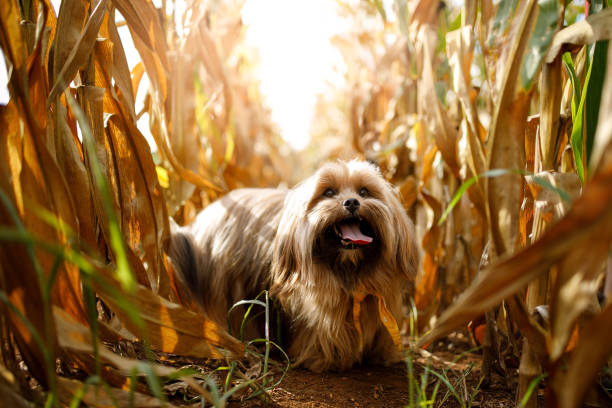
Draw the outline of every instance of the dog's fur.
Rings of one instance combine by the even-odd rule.
[[[314,175],[290,190],[270,189],[242,189],[233,191],[201,212],[193,224],[183,228],[173,227],[170,255],[178,277],[189,286],[208,317],[223,325],[227,322],[227,310],[236,302],[243,299],[252,299],[265,289],[279,302],[288,334],[285,345],[294,363],[315,371],[347,369],[364,359],[386,362],[398,361],[401,356],[381,320],[375,295],[383,298],[388,309],[399,323],[402,319],[402,296],[413,280],[416,260],[413,227],[391,185],[386,182],[372,164],[359,161],[327,163]],[[374,239],[370,244],[343,248],[333,226],[348,218],[361,219],[360,230]],[[353,296],[357,290],[370,294],[361,303],[360,323],[362,334],[356,329],[353,319]],[[351,198],[359,201],[359,208],[351,214],[346,204]],[[240,315],[231,324],[235,333],[239,326]],[[258,335],[251,327],[250,336]]]

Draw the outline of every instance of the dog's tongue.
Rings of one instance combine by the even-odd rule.
[[[373,238],[363,234],[359,229],[359,225],[355,223],[349,224],[342,224],[340,227],[342,235],[342,238],[350,241],[355,244],[360,245],[366,245],[372,242]]]

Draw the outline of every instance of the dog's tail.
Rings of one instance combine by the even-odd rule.
[[[170,259],[176,276],[188,289],[192,296],[195,290],[198,286],[197,261],[195,255],[193,239],[189,233],[182,231],[180,227],[170,217],[171,236],[168,254]]]

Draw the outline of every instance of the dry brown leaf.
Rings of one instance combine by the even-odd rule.
[[[22,81],[26,78],[22,76],[25,71],[26,65],[27,53],[25,41],[23,40],[21,28],[19,22],[21,21],[20,8],[17,0],[6,0],[0,10],[0,22],[1,26],[0,35],[0,44],[8,63],[12,64],[16,72],[12,74],[17,76],[16,81]]]
[[[459,167],[457,157],[457,131],[453,128],[451,119],[448,117],[439,100],[434,87],[435,83],[433,68],[434,60],[434,51],[430,47],[432,42],[427,39],[431,36],[435,37],[435,30],[424,26],[421,30],[423,49],[423,67],[422,78],[420,85],[423,90],[423,96],[419,101],[419,112],[426,120],[433,129],[431,133],[444,160],[453,174],[458,178],[459,176]]]
[[[99,0],[97,3],[78,38],[71,50],[64,60],[56,60],[58,64],[62,64],[61,68],[54,78],[53,86],[47,99],[49,105],[54,102],[56,97],[60,95],[73,79],[77,72],[87,61],[97,37],[98,32],[106,13],[106,6],[107,0]],[[63,41],[63,38],[59,37],[60,32],[58,32],[58,37],[56,37],[56,43]],[[74,30],[74,25],[69,27]]]
[[[423,163],[421,177],[421,183],[427,183],[431,176],[433,172],[433,165],[436,155],[439,151],[435,144],[433,144],[428,147],[428,149],[423,158]]]
[[[549,171],[538,173],[533,175],[525,176],[525,180],[528,188],[535,201],[535,205],[536,211],[542,212],[546,217],[556,219],[563,215],[571,202],[580,195],[582,186],[576,173],[561,173]],[[543,187],[541,182],[545,182],[550,186],[560,191],[553,190],[549,187]],[[570,201],[565,202],[559,191],[563,192]],[[535,238],[539,237],[540,233],[537,233]]]
[[[119,94],[116,93],[115,88],[110,87],[111,94],[117,99],[122,98],[126,105],[125,109],[131,116],[132,121],[135,121],[135,94],[132,84],[132,80],[124,49],[118,33],[115,21],[115,11],[114,8],[106,15],[106,24],[102,25],[100,32],[101,36],[106,36],[112,42],[112,77],[114,78]]]
[[[137,285],[133,294],[125,294],[126,299],[137,307],[146,326],[143,334],[137,324],[131,320],[128,314],[116,302],[113,296],[107,290],[105,285],[98,285],[96,288],[100,296],[117,315],[128,330],[137,336],[144,337],[154,349],[169,353],[197,357],[210,357],[219,358],[224,357],[224,353],[215,347],[220,347],[226,349],[230,355],[241,356],[244,351],[244,345],[215,323],[207,319],[200,313],[192,312],[177,304],[170,302],[141,285]],[[97,269],[111,282],[115,282],[109,269],[104,268]]]
[[[128,407],[140,407],[144,408],[155,407],[177,407],[176,405],[161,401],[154,397],[137,392],[133,392],[118,388],[86,385],[80,381],[63,377],[58,377],[57,382],[59,398],[64,404],[69,405],[73,400],[75,393],[87,387],[85,392],[82,397],[82,402],[90,407],[101,408]]]
[[[84,164],[81,150],[77,140],[75,140],[73,131],[67,122],[67,111],[63,104],[57,104],[52,118],[55,140],[56,158],[58,165],[71,189],[71,193],[76,200],[77,198],[80,205],[75,206],[76,216],[79,222],[78,237],[92,248],[97,247],[97,240],[95,236],[96,226],[95,213],[91,210],[94,208],[87,170]]]
[[[140,283],[148,285],[156,292],[160,290],[159,284],[160,275],[165,274],[161,257],[162,252],[161,243],[168,229],[164,201],[147,143],[135,125],[123,122],[119,116],[113,116],[107,121],[106,134],[109,149],[107,153],[115,168],[116,182],[114,186],[118,204],[122,230],[126,242],[137,256],[148,265],[148,280]]]
[[[67,60],[74,47],[77,46],[81,32],[86,20],[89,9],[89,2],[84,0],[65,0],[60,3],[60,7],[58,13],[56,32],[54,38],[53,68],[49,80],[54,83],[63,66]]]
[[[596,292],[600,286],[601,266],[608,256],[610,245],[610,239],[606,240],[606,236],[599,236],[587,243],[582,247],[576,247],[572,253],[561,266],[557,279],[553,298],[551,304],[552,310],[550,348],[551,358],[554,362],[560,358],[569,341],[574,323],[582,314],[593,315],[599,307],[596,296]],[[597,159],[593,161],[592,169],[598,169],[592,180],[601,180],[601,174],[607,172],[611,164],[612,134],[610,115],[602,115],[596,133],[598,148]],[[603,86],[601,110],[605,113],[612,105],[612,99],[608,95],[612,90],[612,64],[612,58],[609,54],[606,80]],[[566,191],[571,192],[572,188],[567,185],[567,181],[576,188],[577,180],[570,180],[571,176],[578,177],[573,173],[565,177],[566,184],[557,186]],[[592,366],[591,370],[586,370],[585,374],[592,376],[596,366]],[[583,253],[589,253],[588,257],[584,257]],[[572,394],[571,399],[575,400],[576,396]],[[587,183],[585,190],[589,188]]]
[[[48,12],[49,10],[42,7],[34,33],[26,36],[28,42],[32,41],[34,42],[30,47],[32,51],[27,60],[28,84],[28,94],[30,102],[39,100],[44,101],[48,93],[49,85],[47,69],[47,58],[50,50],[49,37],[55,22],[53,13]],[[47,129],[46,135],[49,148],[53,154],[53,138],[51,128],[47,126],[49,113],[44,103],[31,103],[32,114],[38,124],[43,129]],[[49,24],[49,29],[45,26]]]
[[[9,407],[16,408],[31,408],[32,404],[23,397],[15,387],[14,387],[2,376],[0,376],[0,400]],[[6,369],[3,366],[2,369]]]
[[[174,54],[170,77],[173,81],[170,92],[171,118],[171,146],[181,164],[190,171],[197,172],[199,167],[199,152],[200,148],[199,137],[196,121],[195,90],[193,86],[193,76],[195,72],[196,60],[193,55],[189,53],[187,49],[180,49]],[[179,178],[170,184],[166,195],[169,214],[174,214],[179,208],[193,193],[195,185]]]
[[[54,353],[55,333],[52,326],[50,331],[46,331],[43,301],[39,281],[35,267],[30,261],[30,255],[24,245],[12,242],[3,242],[0,246],[0,287],[14,307],[24,315]],[[8,105],[0,107],[0,125],[14,136],[2,139],[0,150],[0,161],[9,165],[1,165],[0,184],[1,189],[13,202],[22,200],[23,194],[27,197],[28,187],[21,191],[21,174],[25,171],[31,174],[24,157],[23,146],[23,134],[27,129],[22,130],[20,115],[14,99]],[[50,384],[44,356],[32,334],[20,319],[2,302],[0,306],[13,336],[14,340],[23,360],[34,377],[44,386]],[[3,227],[15,229],[16,227],[5,205],[0,204],[0,223]],[[29,200],[17,210],[22,211],[31,204]],[[20,182],[10,183],[10,179],[16,179]]]
[[[0,179],[1,186],[4,192],[10,196],[17,210],[21,215],[25,212],[24,208],[22,187],[20,180],[20,175],[23,164],[23,147],[20,128],[22,123],[18,113],[15,100],[11,100],[6,106],[0,106],[0,128],[4,129],[6,133],[6,137],[1,139],[0,148],[0,169],[2,177]]]
[[[30,322],[53,352],[54,351],[55,333],[52,326],[52,332],[45,335],[44,308],[41,296],[28,296],[29,293],[40,293],[40,288],[34,267],[29,261],[27,250],[20,244],[3,242],[0,248],[0,289],[7,295],[8,299]],[[22,321],[14,314],[4,302],[0,302],[0,308],[2,315],[7,317],[6,321],[23,360],[35,379],[45,387],[49,384],[48,373],[44,356],[34,338]],[[5,227],[13,227],[12,223],[3,205],[0,209],[0,226]],[[19,273],[11,273],[18,269]]]
[[[612,352],[612,343],[610,339],[612,323],[612,303],[609,303],[604,309],[587,324],[581,332],[578,342],[569,359],[567,370],[554,378],[552,386],[556,395],[556,400],[550,403],[558,403],[560,408],[574,408],[582,406],[582,402],[587,392],[592,385],[600,369],[605,363]]]
[[[575,23],[558,32],[554,37],[545,59],[546,63],[552,63],[555,58],[559,55],[562,49],[565,44],[579,45],[590,44],[599,40],[612,39],[612,8],[606,8],[595,14],[590,15],[584,20]]]
[[[559,130],[560,114],[559,116],[562,92],[562,83],[561,79],[562,69],[562,62],[560,57],[549,64],[543,64],[540,82],[540,126],[537,145],[539,149],[538,155],[540,159],[540,163],[536,162],[535,172],[546,170],[553,170],[557,168],[556,158],[556,154],[559,144]]]
[[[609,242],[594,240],[581,247],[576,247],[573,253],[568,256],[561,265],[555,282],[554,295],[551,301],[551,314],[549,346],[550,360],[557,361],[565,351],[577,319],[583,315],[589,317],[599,312],[599,305],[597,297],[597,291],[601,284],[602,271],[601,267],[606,258],[607,253],[610,247]],[[588,257],[583,256],[586,252],[590,253]]]
[[[421,188],[420,193],[424,200],[433,211],[434,215],[429,228],[423,238],[421,245],[425,253],[422,274],[419,276],[415,285],[415,293],[414,298],[415,304],[420,312],[419,329],[423,327],[427,324],[429,319],[435,312],[438,305],[439,294],[438,269],[438,263],[442,252],[441,247],[443,236],[443,230],[438,224],[442,211],[442,205],[436,198],[423,188]]]
[[[94,351],[90,328],[81,324],[73,319],[68,313],[57,307],[53,307],[53,316],[58,335],[58,346],[67,349],[81,353],[93,355]],[[141,363],[139,360],[123,357],[111,351],[101,344],[98,344],[98,352],[101,359],[106,362],[111,364],[127,376]],[[165,376],[172,374],[176,371],[173,367],[163,366],[165,365],[151,363],[151,367],[155,370],[156,375]],[[145,373],[139,373],[142,377]]]
[[[58,334],[58,344],[61,348],[75,352],[80,355],[88,357],[90,365],[94,365],[92,357],[94,350],[90,329],[74,320],[71,316],[59,308],[53,307],[53,314]],[[146,374],[137,369],[141,365],[141,361],[121,356],[112,352],[102,345],[98,344],[98,354],[101,360],[110,364],[118,369],[118,373],[106,368],[103,372],[112,382],[123,388],[130,383],[124,378],[130,375],[134,370],[138,370],[138,375],[143,376]],[[196,380],[191,377],[187,376],[182,378],[183,381],[194,389],[198,393],[212,402],[210,395]],[[156,376],[168,376],[176,372],[175,368],[153,363],[148,363]],[[120,373],[123,377],[116,375]],[[73,355],[69,357],[77,357]]]
[[[136,95],[137,94],[139,89],[140,83],[145,73],[144,65],[140,62],[133,67],[133,68],[130,74],[132,83],[132,87],[134,91],[134,95]]]
[[[177,158],[171,147],[171,140],[166,127],[165,116],[159,104],[155,103],[151,105],[151,110],[150,114],[152,123],[151,130],[157,144],[165,158],[167,158],[171,165],[173,170],[184,180],[204,189],[217,193],[221,193],[226,190],[219,187],[209,180],[199,174],[184,167]]]
[[[166,101],[168,91],[167,76],[168,71],[167,46],[157,10],[151,1],[143,0],[112,0],[114,4],[123,16],[130,30],[134,44],[140,55],[144,66],[160,104],[162,104]]]
[[[28,102],[26,98],[22,103],[26,108],[26,112],[21,114],[30,120],[25,121],[29,126],[22,129],[23,157],[23,162],[20,175],[24,201],[24,213],[20,214],[27,229],[39,239],[66,244],[69,240],[69,230],[77,232],[78,226],[72,196],[64,178],[54,159],[47,148],[43,134],[33,118],[28,114],[32,112],[28,107]],[[53,302],[64,307],[80,320],[87,319],[83,303],[79,269],[75,266],[65,263],[60,263],[52,296]],[[54,256],[42,250],[38,249],[36,253],[45,274],[49,275],[56,260]],[[58,221],[60,225],[57,229],[34,214],[39,211],[46,211]]]
[[[221,119],[219,125],[219,134],[224,135],[229,123],[229,115],[232,110],[233,100],[231,89],[225,68],[219,56],[217,48],[207,27],[206,26],[206,20],[203,15],[194,25],[194,36],[190,36],[188,44],[190,49],[195,49],[198,53],[205,67],[208,74],[212,76],[216,83],[219,83],[222,87],[224,98],[224,108],[221,114]],[[223,162],[224,150],[218,154],[217,160],[219,163]]]
[[[414,204],[417,199],[418,192],[416,179],[412,176],[408,176],[399,188],[400,194],[404,208],[408,209]]]
[[[506,298],[522,290],[529,282],[548,270],[550,266],[561,260],[570,252],[582,253],[579,248],[587,248],[592,240],[608,243],[612,241],[612,208],[608,204],[612,198],[612,158],[608,157],[606,165],[601,167],[590,183],[585,186],[582,196],[576,199],[572,207],[562,219],[543,234],[541,238],[529,247],[481,272],[470,286],[448,310],[443,313],[433,330],[420,340],[419,344],[426,344],[477,317]]]
[[[512,25],[517,27],[518,33],[507,47],[511,49],[505,71],[498,101],[489,132],[487,166],[488,170],[496,169],[523,170],[525,166],[524,137],[525,125],[531,97],[530,93],[523,89],[518,89],[519,72],[531,31],[531,27],[537,13],[536,1],[529,0],[521,14],[513,20]],[[521,184],[522,180],[515,175],[504,175],[499,177],[487,178],[485,184],[490,232],[496,255],[512,253],[518,243]]]
[[[460,129],[466,140],[464,151],[459,152],[460,158],[464,159],[471,173],[470,177],[479,176],[485,172],[486,161],[482,143],[479,134],[482,127],[474,101],[470,94],[470,72],[473,56],[473,27],[466,26],[460,29],[447,34],[447,53],[450,65],[453,71],[453,88],[461,104],[464,116]],[[474,188],[468,190],[469,197],[484,217],[486,218],[485,201],[485,182],[483,178],[479,178]]]
[[[435,25],[435,20],[438,15],[440,8],[440,0],[420,0],[416,2],[413,2],[412,7],[413,8],[410,20],[410,31],[413,41],[414,41],[419,30],[425,25]]]

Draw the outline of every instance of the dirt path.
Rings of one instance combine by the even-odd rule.
[[[406,365],[402,363],[387,367],[381,366],[364,366],[340,373],[314,373],[301,369],[292,369],[277,388],[270,392],[271,402],[255,401],[233,402],[230,407],[264,407],[302,408],[383,407],[387,408],[408,406],[410,402],[409,385]],[[474,397],[471,406],[477,407],[498,408],[513,406],[514,398],[512,391],[508,390],[499,377],[488,389],[477,390],[480,375],[478,363],[480,359],[478,355],[467,355],[463,364],[454,364],[449,361],[453,358],[453,353],[434,353],[435,362],[430,360],[431,367],[439,373],[446,368],[449,381],[454,384],[460,397],[469,399]],[[440,402],[446,391],[446,386],[440,385],[436,407],[457,407],[461,406],[455,397],[451,396],[440,406]],[[415,361],[415,374],[419,382],[427,361],[420,355]],[[435,376],[430,376],[428,390],[430,395],[437,380]],[[468,375],[463,375],[470,366],[470,362],[474,364]]]
[[[389,407],[402,406],[408,404],[409,400],[405,366],[402,364],[389,367],[376,366],[372,367],[361,367],[341,373],[327,373],[317,374],[301,369],[292,370],[279,386],[270,394],[274,402],[279,407],[303,408],[354,407]]]

